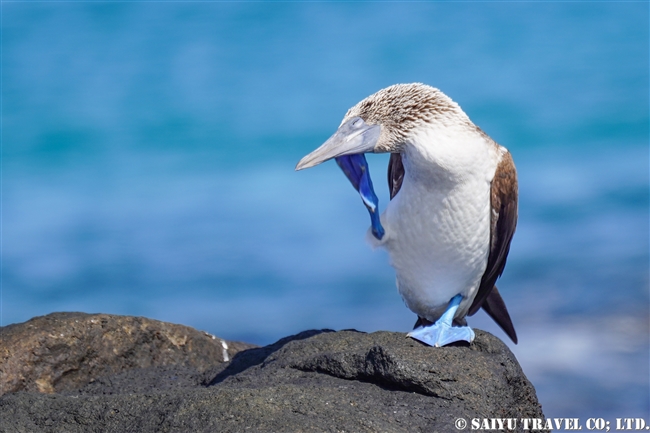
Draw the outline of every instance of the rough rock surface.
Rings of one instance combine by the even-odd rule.
[[[178,366],[191,367],[199,371],[212,369],[230,359],[240,350],[255,347],[248,344],[226,341],[186,326],[167,323],[140,317],[77,313],[54,313],[49,315],[34,318],[26,322],[0,328],[0,395],[10,392],[23,391],[35,391],[50,393],[77,389],[102,376],[119,373],[125,370],[157,366]]]
[[[431,348],[407,338],[402,333],[378,332],[368,334],[355,331],[308,331],[281,340],[271,345],[239,352],[227,366],[201,370],[190,366],[154,366],[127,370],[100,378],[74,391],[56,394],[44,394],[25,392],[10,393],[0,398],[0,432],[240,432],[455,432],[455,419],[490,418],[544,418],[534,389],[523,373],[512,353],[498,338],[476,329],[476,339],[471,345]],[[515,431],[523,431],[519,422]]]

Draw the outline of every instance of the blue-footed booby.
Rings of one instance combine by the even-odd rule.
[[[475,333],[466,323],[465,316],[475,314],[481,306],[516,344],[517,338],[510,316],[494,283],[503,271],[517,220],[517,175],[510,153],[475,125],[458,105],[438,89],[419,83],[394,85],[376,92],[349,109],[336,133],[317,149],[303,158],[296,166],[296,170],[308,168],[334,158],[360,195],[371,216],[371,227],[367,236],[373,246],[386,248],[395,271],[398,290],[408,308],[419,316],[414,329],[408,336],[432,346],[440,346],[463,340],[471,342]],[[388,176],[390,200],[384,212],[379,217],[378,200],[373,189],[365,153],[390,153]]]

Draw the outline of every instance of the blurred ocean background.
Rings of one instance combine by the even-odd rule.
[[[360,199],[333,162],[296,174],[295,162],[329,138],[350,106],[379,89],[398,82],[423,82],[439,88],[459,103],[477,125],[512,151],[520,177],[520,219],[505,272],[499,284],[521,339],[515,347],[482,311],[469,320],[470,325],[489,330],[508,342],[537,390],[547,416],[590,418],[642,417],[650,421],[649,298],[649,4],[645,2],[500,2],[422,3],[2,2],[2,122],[2,262],[1,325],[20,322],[55,311],[81,311],[143,316],[189,325],[229,339],[265,344],[309,328],[409,331],[416,319],[397,295],[386,253],[371,250],[363,239],[370,220]],[[386,154],[368,158],[383,209],[388,199],[385,181]]]

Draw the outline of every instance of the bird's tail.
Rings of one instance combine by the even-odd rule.
[[[505,304],[496,286],[495,285],[483,302],[482,307],[486,312],[503,330],[511,339],[516,345],[518,341],[515,329]]]

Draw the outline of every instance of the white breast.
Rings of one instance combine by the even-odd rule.
[[[399,192],[391,201],[381,217],[386,233],[382,241],[373,240],[375,245],[384,247],[388,252],[396,272],[398,289],[408,307],[420,316],[435,322],[444,311],[451,298],[460,293],[464,298],[455,317],[464,317],[476,293],[487,263],[490,239],[490,184],[495,172],[498,156],[497,148],[475,132],[446,128],[442,131],[429,128],[415,135],[402,154],[405,171],[404,181]]]

